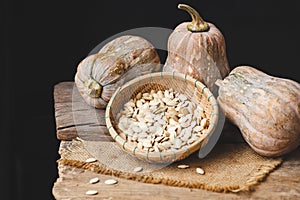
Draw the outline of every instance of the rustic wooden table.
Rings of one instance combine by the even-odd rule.
[[[209,199],[239,199],[243,198],[248,199],[300,199],[300,148],[285,157],[282,165],[268,176],[263,182],[256,186],[254,191],[235,194],[236,193],[219,193],[198,189],[193,189],[177,187],[173,187],[160,184],[149,184],[118,178],[119,182],[117,185],[109,186],[103,184],[103,181],[95,185],[87,184],[91,178],[97,177],[101,180],[109,179],[114,177],[98,174],[85,170],[58,164],[59,177],[54,184],[52,192],[56,199],[87,199],[91,198],[100,199],[196,199],[206,198]],[[57,139],[62,140],[61,144],[66,143],[70,140],[78,136],[79,132],[81,138],[92,140],[111,140],[107,132],[104,120],[102,121],[91,116],[95,115],[99,117],[103,115],[103,110],[98,110],[92,109],[84,103],[74,86],[74,82],[63,82],[55,86],[54,92],[56,124],[57,128]],[[222,134],[219,142],[244,142],[235,127],[229,126],[231,134],[227,135]],[[87,196],[85,192],[92,189],[98,190],[98,194],[94,196]],[[100,129],[104,134],[100,137],[96,134]],[[66,145],[61,145],[60,148],[65,148]]]

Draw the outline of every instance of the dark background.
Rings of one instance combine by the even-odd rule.
[[[169,1],[94,1],[73,1],[3,0],[1,4],[1,69],[0,76],[1,98],[1,124],[0,167],[1,199],[52,199],[51,191],[53,184],[57,177],[57,166],[56,161],[59,157],[57,152],[59,143],[55,135],[55,124],[53,104],[53,86],[60,82],[73,80],[77,64],[98,44],[113,35],[129,29],[143,27],[160,27],[174,29],[177,24],[191,20],[187,13],[177,9],[177,3],[184,2],[196,8],[201,14],[203,18],[217,25],[222,32],[226,40],[228,58],[231,68],[243,64],[249,64],[272,75],[288,78],[300,82],[299,69],[299,37],[300,1],[294,0],[276,1],[266,0],[262,1],[256,0],[247,1],[233,0]],[[165,60],[166,52],[160,51],[161,61]]]

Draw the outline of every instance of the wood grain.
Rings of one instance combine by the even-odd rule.
[[[108,141],[112,139],[108,132],[106,126],[104,116],[106,111],[102,109],[96,109],[86,104],[82,98],[73,82],[63,82],[55,85],[54,92],[54,103],[56,124],[56,128],[57,138],[60,140],[69,140],[79,137],[86,140],[95,140]]]

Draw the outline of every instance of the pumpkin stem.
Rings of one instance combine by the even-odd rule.
[[[208,23],[203,20],[200,16],[198,12],[193,8],[185,4],[180,4],[179,3],[178,8],[186,11],[190,14],[192,18],[192,22],[187,25],[187,29],[192,32],[203,32],[208,31],[210,27],[209,27]]]
[[[102,87],[98,82],[91,78],[88,79],[88,80],[84,82],[85,88],[86,86],[86,91],[89,96],[93,98],[99,98],[101,94],[102,88]]]

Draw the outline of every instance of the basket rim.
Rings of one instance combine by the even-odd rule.
[[[187,157],[194,152],[199,149],[200,149],[204,140],[209,138],[214,131],[217,125],[219,117],[219,108],[216,99],[207,86],[206,86],[200,81],[186,74],[174,72],[156,72],[136,77],[118,88],[114,93],[110,99],[106,107],[105,114],[105,120],[108,131],[111,136],[116,143],[125,151],[143,160],[150,162],[163,162],[176,161],[180,160],[181,155],[185,155],[183,159]],[[212,113],[211,113],[209,126],[205,134],[196,141],[189,145],[185,145],[179,149],[165,152],[151,152],[142,150],[131,144],[126,140],[122,138],[114,127],[111,121],[111,114],[110,110],[114,108],[111,106],[116,96],[123,90],[133,84],[137,83],[143,85],[143,80],[148,79],[153,80],[151,79],[155,77],[159,77],[164,78],[166,77],[192,83],[194,84],[195,88],[200,89],[202,93],[208,97],[208,100],[212,106]]]

